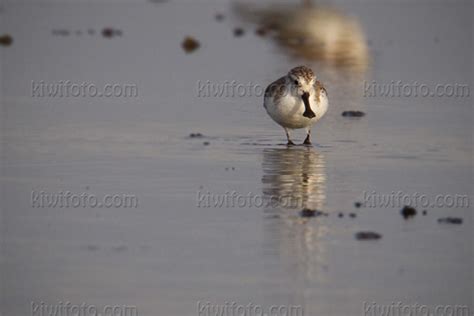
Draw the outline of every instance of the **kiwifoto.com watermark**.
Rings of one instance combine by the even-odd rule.
[[[75,304],[68,301],[55,303],[56,304],[49,304],[42,301],[37,302],[32,300],[31,305],[31,315],[34,316],[138,316],[138,311],[136,306],[130,305],[107,305],[100,307],[85,303]]]
[[[280,305],[264,306],[252,303],[245,304],[234,302],[224,302],[224,304],[214,304],[210,302],[205,302],[197,301],[197,315],[200,316],[304,316],[304,311],[302,305]]]
[[[138,98],[138,88],[136,84],[113,83],[109,83],[99,86],[90,82],[74,82],[70,80],[61,80],[54,82],[46,82],[42,80],[39,81],[31,80],[31,97],[38,98],[77,98],[81,97],[130,98]]]
[[[363,191],[363,204],[369,208],[400,208],[406,205],[409,205],[413,207],[432,208],[468,208],[472,205],[470,196],[463,194],[440,194],[433,196],[431,196],[417,192],[412,193],[408,193],[401,191],[393,191],[389,193],[381,193],[374,191]]]
[[[233,80],[227,80],[220,82],[212,82],[209,80],[204,81],[198,80],[196,86],[197,96],[201,98],[220,98],[249,97],[262,97],[265,92],[265,87],[259,84],[255,83],[251,81],[244,83]]]
[[[303,201],[301,197],[286,195],[261,195],[250,192],[242,194],[236,191],[226,191],[222,193],[217,193],[206,190],[198,190],[196,196],[196,206],[200,208],[274,208],[279,207],[291,209],[295,209],[303,207]]]
[[[123,193],[117,194],[107,194],[100,197],[94,194],[87,192],[83,192],[77,193],[69,191],[56,191],[58,192],[39,191],[33,190],[31,193],[31,206],[34,208],[138,208],[138,197],[133,194],[127,194]]]
[[[416,303],[410,304],[406,304],[402,302],[393,302],[390,304],[378,304],[375,302],[363,302],[363,316],[471,316],[473,315],[468,305],[445,305],[429,306]]]
[[[470,85],[461,83],[427,84],[416,81],[408,82],[403,82],[402,80],[386,82],[383,83],[374,81],[364,81],[363,87],[364,97],[379,97],[398,98],[407,97],[405,98],[414,97],[435,97],[470,98]]]

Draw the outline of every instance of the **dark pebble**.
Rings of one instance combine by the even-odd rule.
[[[90,251],[96,251],[100,248],[98,246],[94,245],[87,245],[87,250]]]
[[[339,213],[338,216],[339,218],[343,218],[344,216],[344,214],[343,213]]]
[[[106,38],[111,38],[113,37],[115,32],[113,31],[115,30],[109,27],[107,27],[102,30],[102,36]]]
[[[210,142],[206,141],[202,143],[204,144],[203,145],[207,146],[210,145]]]
[[[241,28],[235,28],[234,31],[234,36],[236,37],[240,37],[244,35],[245,31]]]
[[[191,37],[187,36],[182,43],[182,47],[186,53],[190,53],[194,51],[200,47],[200,43],[195,39]]]
[[[224,20],[225,18],[225,17],[222,13],[218,13],[215,15],[215,19],[220,22]]]
[[[264,27],[260,27],[256,29],[255,32],[258,36],[262,36],[262,37],[266,35],[267,35],[268,31],[268,29]]]
[[[426,216],[427,214],[427,210],[423,210],[422,213],[423,216]]]
[[[444,218],[440,218],[438,219],[438,223],[447,224],[457,224],[459,225],[463,223],[463,219],[462,218],[452,217],[446,217]]]
[[[342,114],[343,117],[361,117],[365,116],[365,113],[361,111],[344,111]]]
[[[404,207],[401,211],[402,216],[406,219],[407,219],[416,215],[417,213],[416,209],[410,206],[404,206]]]
[[[355,238],[358,240],[377,240],[382,238],[382,235],[378,233],[374,232],[366,231],[362,231],[364,232],[359,232],[355,234]]]
[[[192,133],[188,135],[190,136],[188,137],[193,138],[200,138],[204,136],[200,133]]]
[[[53,29],[52,31],[52,35],[55,36],[68,36],[70,35],[70,31],[65,29]]]
[[[9,46],[13,43],[13,39],[10,35],[6,34],[0,36],[0,45],[5,46]]]
[[[354,218],[357,216],[355,213],[349,213],[349,217]]]
[[[356,208],[360,208],[362,205],[362,203],[360,202],[355,202],[354,205]]]
[[[300,213],[301,217],[315,217],[324,216],[328,216],[328,214],[324,212],[316,210],[308,209],[309,208],[304,208]]]

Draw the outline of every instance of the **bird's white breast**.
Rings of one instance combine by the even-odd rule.
[[[311,95],[310,104],[312,109],[317,116],[311,119],[303,116],[305,109],[304,103],[301,98],[290,94],[286,94],[280,98],[274,99],[272,96],[266,97],[264,101],[266,109],[271,118],[283,127],[295,129],[307,127],[321,119],[327,111],[328,107],[328,100],[326,95],[322,92],[319,98],[319,103],[316,97],[314,93]]]

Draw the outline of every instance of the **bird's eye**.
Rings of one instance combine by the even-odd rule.
[[[294,80],[294,84],[297,85],[299,85],[299,81],[298,80]]]

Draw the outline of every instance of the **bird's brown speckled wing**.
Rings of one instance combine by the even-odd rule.
[[[320,100],[320,96],[322,92],[326,94],[327,97],[327,91],[323,85],[320,81],[316,80],[314,85],[316,93],[316,100],[319,104]]]
[[[286,81],[285,76],[284,76],[275,81],[268,86],[265,91],[264,97],[267,98],[273,97],[273,100],[279,98],[284,95],[285,91],[285,85]],[[265,102],[264,105],[265,107]]]

